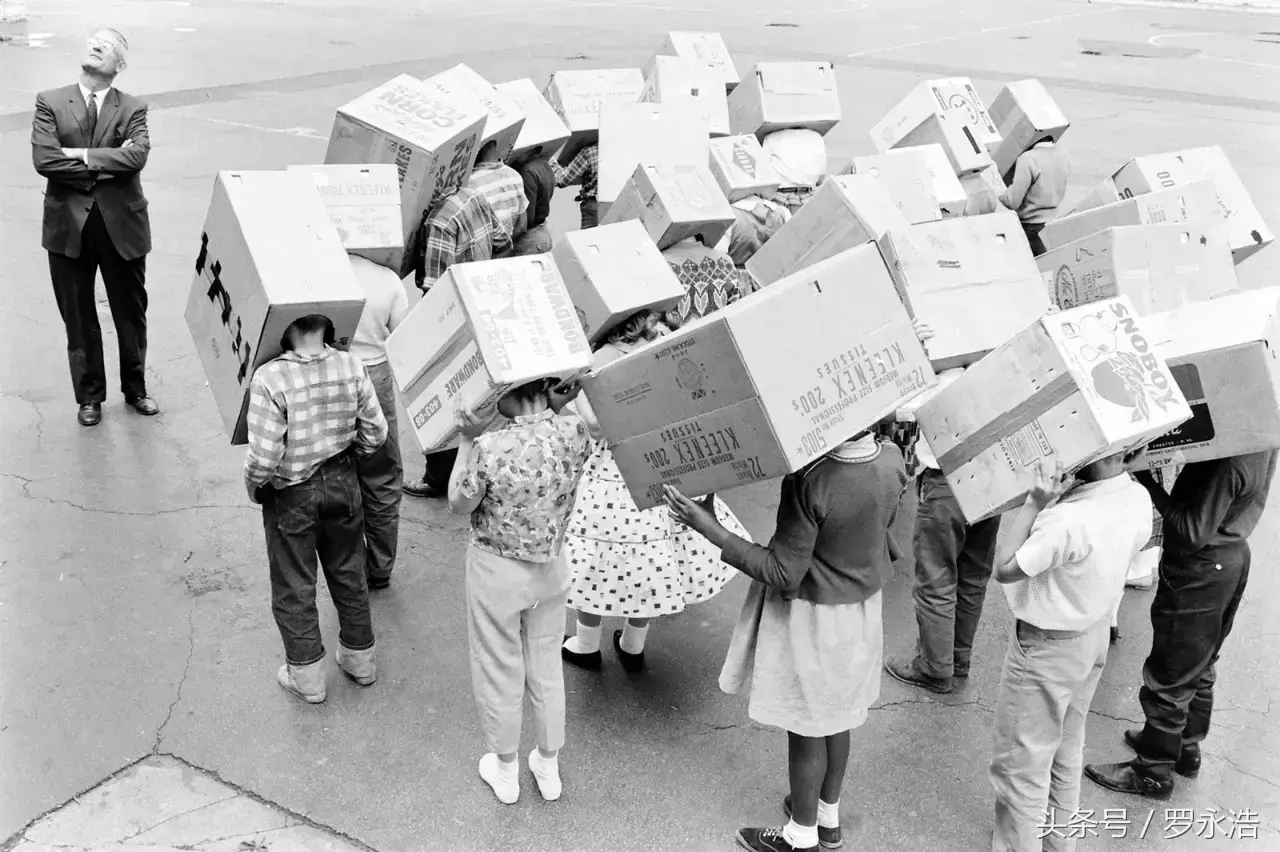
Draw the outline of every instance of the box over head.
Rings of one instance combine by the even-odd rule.
[[[986,151],[990,145],[999,142],[1000,134],[968,77],[958,77],[926,81],[919,84],[882,119],[871,131],[871,139],[879,151],[885,152],[892,148],[904,147],[904,141],[932,116],[952,116],[965,126],[981,150]]]
[[[396,269],[404,247],[400,193],[397,170],[393,164],[355,165],[289,166],[289,170],[307,173],[312,177],[343,243],[348,252],[367,259],[381,266]]]
[[[709,164],[713,175],[731,203],[753,195],[769,196],[779,188],[780,180],[759,141],[752,135],[737,135],[709,140]]]
[[[706,110],[710,136],[719,137],[729,136],[730,129],[727,97],[722,84],[722,76],[718,68],[697,60],[659,55],[653,58],[646,72],[646,87],[640,101],[651,103],[666,103],[692,100]]]
[[[935,180],[926,159],[921,156],[896,156],[877,155],[868,157],[854,157],[841,173],[873,177],[882,185],[893,202],[899,209],[909,224],[937,221],[943,217]],[[944,172],[952,181],[956,179],[942,153]],[[900,149],[907,152],[915,149]]]
[[[812,129],[824,135],[842,119],[834,68],[830,62],[764,62],[756,65],[729,97],[730,129],[733,134],[752,134],[761,139],[774,131],[786,129]]]
[[[699,165],[639,166],[602,219],[602,225],[639,219],[658,247],[664,249],[689,238],[697,237],[707,246],[716,246],[732,226],[734,221],[733,210],[705,163]]]
[[[937,144],[941,146],[946,155],[954,173],[958,175],[981,171],[993,164],[990,156],[972,132],[972,127],[966,124],[955,111],[930,115],[902,138],[898,145],[904,147]]]
[[[855,158],[848,171],[855,173],[863,169],[863,163],[870,164],[887,163],[888,158],[903,158],[923,163],[933,182],[934,190],[943,218],[964,216],[968,199],[967,193],[958,179],[942,146],[937,143],[892,149],[877,156]]]
[[[675,56],[698,61],[713,66],[727,91],[732,91],[739,83],[739,76],[729,51],[721,35],[717,33],[707,32],[675,31],[668,34],[662,45],[644,69],[645,78],[649,76],[659,56]]]
[[[989,143],[989,149],[999,175],[1004,176],[1012,172],[1018,157],[1046,137],[1057,143],[1069,127],[1068,121],[1042,82],[1037,79],[1026,79],[1010,83],[1003,87],[993,102],[989,114],[1000,137],[999,141]]]
[[[582,148],[598,142],[601,105],[606,102],[638,103],[645,87],[644,77],[637,68],[612,69],[566,70],[553,73],[544,92],[545,97],[569,128],[571,136],[558,156],[560,162],[567,165]]]
[[[654,166],[696,165],[705,167],[708,156],[709,133],[704,108],[692,99],[665,103],[607,103],[601,106],[599,165],[597,200],[606,203],[614,202],[639,165]]]
[[[516,145],[526,119],[526,114],[521,105],[507,95],[497,90],[495,86],[468,66],[461,63],[423,80],[427,87],[452,98],[468,100],[482,105],[487,113],[487,119],[482,132],[481,147],[491,141],[497,144],[499,158],[505,160],[510,156]]]
[[[541,149],[541,156],[550,157],[560,150],[570,136],[568,127],[532,81],[528,78],[495,84],[495,88],[518,105],[525,115],[525,122],[521,129],[513,150],[508,160],[515,161],[537,149]]]

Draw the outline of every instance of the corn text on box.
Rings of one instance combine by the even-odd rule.
[[[1186,400],[1127,298],[1119,297],[1042,318],[977,363],[920,408],[917,415],[921,433],[936,456],[969,524],[1018,507],[1034,484],[1037,464],[1042,459],[1051,466],[1060,461],[1069,472],[1109,455],[1133,449],[1173,429],[1193,416]]]
[[[933,328],[935,336],[925,344],[935,370],[939,371],[972,364],[1048,312],[1050,305],[1040,274],[1016,214],[1006,209],[1001,213],[952,219],[891,230],[880,243],[882,253],[908,307],[919,320]]]
[[[1131,198],[1069,214],[1046,224],[1039,235],[1046,249],[1055,250],[1111,227],[1156,224],[1193,223],[1205,228],[1211,223],[1223,222],[1225,218],[1211,181],[1203,180],[1190,183],[1183,186],[1135,196]]]
[[[338,165],[288,166],[289,170],[307,173],[312,177],[347,251],[389,268],[395,268],[404,248],[399,184],[396,166],[389,164],[371,165]]]
[[[1169,225],[1145,225],[1109,228],[1036,258],[1047,288],[1060,308],[1066,309],[1122,295],[1128,296],[1139,316],[1172,309],[1185,303],[1203,301],[1239,288],[1230,250],[1219,227],[1193,223],[1180,223]]]
[[[1212,180],[1224,215],[1227,238],[1237,264],[1274,241],[1274,236],[1254,204],[1243,183],[1220,147],[1215,146],[1135,158],[1113,175],[1112,181],[1123,198],[1207,179]]]
[[[1037,79],[1026,79],[1006,84],[992,103],[989,114],[1001,139],[990,145],[989,149],[1000,176],[1008,175],[1013,169],[1018,157],[1039,141],[1047,137],[1057,142],[1070,126],[1068,121],[1042,82]]]
[[[734,220],[733,210],[705,164],[665,166],[639,166],[602,219],[602,225],[638,219],[661,250],[691,237],[700,236],[708,247],[716,245],[732,227]]]
[[[599,166],[597,200],[603,203],[612,203],[635,172],[638,165],[652,166],[703,165],[707,164],[709,136],[705,113],[698,103],[687,100],[667,103],[607,103],[603,105],[600,118]]]
[[[388,362],[421,448],[425,453],[450,446],[457,438],[455,411],[459,402],[477,409],[491,404],[512,387],[544,377],[571,377],[589,368],[592,354],[568,293],[552,259],[545,254],[525,257],[455,264],[435,284],[387,339]]]
[[[509,160],[514,159],[537,148],[542,148],[542,154],[549,157],[559,150],[569,138],[569,128],[530,79],[520,79],[494,85],[497,90],[516,103],[526,117]]]
[[[919,156],[891,157],[879,155],[868,157],[856,157],[844,168],[843,173],[869,176],[875,178],[885,189],[908,223],[913,224],[939,220],[943,217],[934,178],[926,158]],[[946,166],[945,173],[954,181],[955,177]]]
[[[731,203],[753,195],[769,196],[780,186],[780,179],[756,137],[752,135],[737,135],[709,140],[709,164],[713,175]]]
[[[1151,464],[1188,463],[1224,458],[1280,448],[1280,319],[1280,288],[1273,287],[1230,294],[1204,303],[1191,304],[1144,318],[1144,326],[1190,405],[1193,418],[1149,444],[1147,458]]]
[[[788,129],[812,129],[824,135],[842,119],[833,64],[826,62],[766,62],[757,64],[729,97],[730,129],[733,134],[751,134],[761,138],[777,130]]]
[[[488,81],[465,64],[459,64],[423,80],[425,86],[451,98],[472,101],[483,105],[488,115],[482,133],[481,146],[491,141],[497,144],[499,156],[505,160],[513,151],[526,119],[524,111],[518,103],[498,90]]]
[[[706,110],[709,131],[712,136],[721,137],[729,135],[729,123],[728,102],[718,69],[700,61],[660,55],[653,58],[650,69],[646,73],[646,86],[641,101],[652,103],[668,103],[678,101],[693,101]]]
[[[285,330],[296,318],[321,313],[334,323],[337,347],[345,349],[356,329],[366,299],[340,239],[310,175],[298,171],[218,172],[195,263],[195,273],[184,316],[232,445],[247,443],[246,415],[249,385],[257,368],[281,354],[280,340]]]
[[[675,56],[698,61],[712,66],[716,71],[726,90],[731,91],[739,84],[740,78],[728,49],[721,35],[717,33],[707,32],[676,31],[669,33],[666,39],[645,68],[643,73],[648,77],[658,56]]]
[[[970,129],[970,134],[983,151],[1000,140],[999,133],[969,78],[961,77],[926,81],[918,85],[873,128],[870,135],[878,150],[885,152],[892,148],[903,147],[903,141],[934,115],[954,115],[962,124]]]
[[[325,158],[325,164],[395,164],[399,178],[404,249],[393,267],[403,279],[411,270],[422,216],[436,200],[445,198],[462,186],[470,175],[487,115],[482,105],[472,101],[442,96],[408,75],[401,75],[338,109]]]
[[[565,70],[553,73],[544,93],[545,97],[569,128],[571,136],[558,156],[559,162],[567,166],[582,148],[598,141],[601,106],[607,102],[638,103],[645,87],[645,79],[638,68],[618,69]]]
[[[875,246],[865,246],[837,256],[737,302],[609,364],[584,379],[584,388],[604,429],[621,473],[641,509],[659,504],[663,485],[671,484],[694,496],[793,472],[880,419],[937,381]]]
[[[639,220],[630,220],[564,234],[553,248],[552,254],[589,340],[593,344],[601,340],[618,324],[643,309],[666,310],[685,296],[686,291]]]

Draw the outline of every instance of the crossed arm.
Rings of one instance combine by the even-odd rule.
[[[126,129],[124,142],[120,147],[104,148],[72,149],[63,147],[58,136],[56,113],[41,94],[36,101],[31,137],[33,165],[41,176],[84,192],[90,191],[97,175],[127,175],[137,173],[145,167],[149,155],[150,143],[147,122],[147,106],[141,105],[130,115]]]

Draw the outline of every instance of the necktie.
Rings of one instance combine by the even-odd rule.
[[[88,102],[88,139],[86,147],[92,147],[96,132],[96,126],[98,118],[98,103],[96,93],[91,93]]]

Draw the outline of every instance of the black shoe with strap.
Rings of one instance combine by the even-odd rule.
[[[783,828],[744,828],[739,830],[736,839],[739,846],[751,852],[817,852],[819,845],[808,847],[794,847],[785,840]]]
[[[1174,770],[1180,775],[1187,778],[1194,778],[1199,774],[1201,766],[1201,751],[1198,743],[1183,744],[1180,756],[1175,764]],[[1132,729],[1124,731],[1124,742],[1136,752],[1140,751],[1139,746],[1142,734],[1142,729]]]
[[[1162,780],[1142,771],[1132,762],[1121,763],[1085,765],[1084,772],[1086,777],[1103,787],[1110,790],[1151,799],[1164,800],[1170,798],[1174,789],[1173,780]]]
[[[842,845],[842,829],[838,826],[834,828],[829,828],[819,825],[817,829],[818,833],[819,844],[823,849],[832,850],[840,849]],[[784,799],[783,806],[784,814],[788,819],[792,819],[792,800],[789,793]]]
[[[563,661],[576,667],[591,671],[599,671],[603,668],[602,655],[599,650],[591,653],[582,653],[573,651],[562,644],[561,654]],[[565,636],[566,642],[573,637]]]

